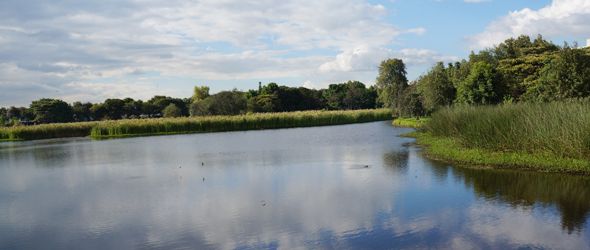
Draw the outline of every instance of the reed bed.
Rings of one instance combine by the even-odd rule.
[[[575,101],[544,103],[530,103],[510,104],[498,106],[468,106],[443,109],[433,114],[431,119],[423,128],[433,136],[452,138],[467,148],[483,149],[498,152],[520,152],[538,154],[549,154],[561,157],[590,160],[590,102],[582,100]]]
[[[80,122],[76,123],[69,123],[47,124],[28,126],[18,126],[14,127],[0,128],[0,141],[8,141],[31,140],[43,139],[88,136],[91,130],[99,122]]]
[[[136,136],[170,134],[213,132],[268,129],[299,127],[319,126],[345,124],[386,120],[391,119],[391,111],[387,109],[377,109],[373,110],[333,111],[307,111],[280,113],[262,113],[233,116],[214,116],[182,118],[166,118],[142,120],[124,120],[100,122],[92,128],[90,136],[97,139],[106,138]]]
[[[97,139],[119,137],[187,133],[214,132],[281,128],[331,125],[355,123],[385,120],[391,119],[391,112],[387,109],[373,109],[369,110],[331,111],[307,111],[276,113],[263,113],[232,116],[217,116],[169,118],[125,120],[72,123],[48,124],[30,126],[23,126],[0,128],[0,141],[10,141],[73,137],[81,137],[90,136]]]

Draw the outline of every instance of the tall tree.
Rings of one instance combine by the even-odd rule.
[[[168,117],[166,118],[173,117],[178,117],[182,116],[182,114],[181,109],[177,107],[174,103],[170,103],[163,111],[163,117]]]
[[[402,96],[404,89],[408,87],[408,81],[406,76],[407,74],[405,65],[401,59],[388,59],[380,63],[379,70],[379,74],[376,80],[376,84],[378,91],[378,99],[383,105],[385,107],[397,109],[400,104],[400,97]]]
[[[553,60],[544,67],[537,85],[529,90],[536,99],[543,101],[560,100],[569,98],[590,97],[590,55],[586,54],[582,50],[570,47],[566,44]]]
[[[210,88],[207,86],[195,86],[194,89],[192,99],[191,97],[192,102],[203,100],[208,97],[209,97],[210,93],[209,95]]]
[[[223,91],[216,94],[208,97],[203,100],[196,102],[191,105],[191,115],[233,115],[242,114],[247,111],[247,100],[244,93],[236,90],[231,91]]]
[[[501,95],[498,88],[499,84],[498,78],[494,69],[490,64],[484,61],[480,61],[472,65],[470,73],[464,81],[460,83],[457,89],[457,97],[456,102],[460,103],[476,105],[489,104],[494,104],[498,102]]]
[[[67,103],[61,100],[44,98],[39,100],[33,101],[30,106],[30,108],[35,116],[34,121],[40,123],[70,122],[73,121],[73,114],[72,107]]]
[[[452,104],[455,97],[455,89],[442,62],[439,62],[425,75],[418,81],[418,90],[423,98],[423,103],[424,107],[427,111],[432,112],[441,106],[448,106]]]
[[[79,121],[77,122],[84,121],[89,121],[93,119],[92,111],[91,110],[92,104],[88,103],[74,102],[72,106],[73,115],[74,121]]]

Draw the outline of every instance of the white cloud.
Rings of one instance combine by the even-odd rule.
[[[365,71],[377,68],[380,62],[385,59],[394,57],[396,58],[400,58],[408,65],[429,65],[439,61],[449,62],[452,61],[456,61],[460,58],[453,56],[446,56],[431,50],[425,49],[417,49],[413,48],[403,49],[396,51],[384,48],[374,48],[364,45],[355,48],[351,50],[344,51],[336,56],[334,60],[325,63],[320,66],[320,71],[324,72],[343,71],[341,72],[360,71]]]
[[[520,10],[511,12],[507,15],[495,21],[488,25],[485,31],[469,38],[471,42],[472,48],[484,48],[493,46],[508,38],[517,36],[522,34],[531,35],[541,34],[549,37],[570,36],[590,36],[590,1],[586,0],[553,0],[552,3],[538,10],[534,10],[527,8]]]
[[[112,97],[109,93],[91,90],[109,86],[117,81],[117,86],[141,82],[142,88],[154,90],[157,84],[172,87],[165,77],[211,81],[292,78],[307,79],[313,82],[323,82],[334,79],[329,72],[347,72],[350,79],[366,80],[369,72],[375,75],[377,63],[386,56],[396,54],[389,49],[398,36],[406,34],[424,34],[426,30],[420,27],[397,28],[387,20],[388,11],[384,5],[370,3],[366,0],[288,1],[265,0],[261,1],[215,0],[202,1],[172,0],[165,3],[152,0],[86,1],[73,4],[69,1],[8,0],[0,2],[0,72],[10,72],[0,77],[0,92],[9,92],[7,85],[27,88],[41,84],[55,88],[52,97],[92,96],[96,99]],[[47,92],[32,92],[25,95],[8,94],[0,100],[0,106],[17,104],[26,105],[33,99],[45,97]],[[131,97],[138,97],[146,94],[131,91]],[[189,91],[191,82],[184,82]],[[68,88],[83,85],[88,88]],[[89,84],[98,84],[94,89]],[[79,92],[64,95],[75,90]]]

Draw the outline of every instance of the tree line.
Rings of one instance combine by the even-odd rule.
[[[579,48],[566,44],[558,46],[538,35],[534,40],[525,35],[508,39],[494,47],[470,54],[468,59],[446,64],[439,62],[412,83],[407,80],[406,66],[401,59],[388,59],[381,62],[375,85],[368,87],[357,81],[329,85],[327,89],[311,89],[303,87],[289,87],[271,83],[246,91],[233,90],[210,94],[208,86],[196,86],[190,98],[175,98],[164,96],[156,96],[146,101],[131,99],[108,99],[101,103],[77,102],[70,104],[58,99],[46,98],[34,101],[27,107],[0,108],[0,125],[11,125],[143,118],[215,115],[231,115],[264,112],[281,112],[311,110],[340,110],[385,107],[391,108],[396,116],[422,116],[430,114],[440,108],[453,105],[489,105],[516,102],[544,102],[586,97],[590,96],[590,48]]]
[[[52,123],[74,122],[162,117],[201,116],[206,115],[230,115],[265,112],[280,112],[327,109],[331,110],[368,109],[377,107],[377,91],[375,87],[366,87],[363,83],[356,81],[349,81],[345,83],[331,84],[328,88],[319,90],[302,87],[294,87],[282,86],[275,83],[269,83],[263,86],[259,83],[258,89],[245,91],[233,90],[210,94],[208,86],[195,86],[193,96],[186,98],[176,98],[164,96],[155,96],[147,101],[137,100],[131,98],[119,99],[106,99],[103,103],[75,102],[71,104],[58,99],[45,98],[34,101],[27,107],[18,107],[0,108],[0,125],[7,126]]]
[[[408,82],[403,61],[396,59],[389,59],[382,62],[379,68],[379,75],[376,82],[380,100],[385,106],[393,108],[398,116],[425,116],[442,107],[454,105],[491,105],[516,102],[546,102],[589,97],[590,93],[590,48],[577,48],[577,45],[571,46],[566,43],[562,46],[558,46],[546,40],[540,35],[533,39],[525,35],[508,39],[493,48],[486,49],[476,53],[472,52],[467,60],[446,64],[439,62],[414,82]]]

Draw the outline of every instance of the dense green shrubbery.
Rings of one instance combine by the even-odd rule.
[[[471,53],[468,59],[446,65],[440,62],[435,65],[427,72],[408,85],[405,75],[405,67],[403,62],[390,60],[383,61],[377,81],[379,96],[385,107],[392,107],[398,116],[420,116],[433,113],[440,108],[455,105],[491,105],[514,102],[542,102],[566,100],[572,98],[590,97],[590,48],[571,47],[567,43],[560,47],[538,36],[534,39],[524,35],[516,38],[510,38],[494,47]],[[394,80],[391,76],[397,76]]]
[[[540,103],[530,103],[508,104],[496,106],[459,106],[452,108],[444,108],[433,114],[432,118],[425,128],[429,132],[435,136],[455,138],[466,147],[486,149],[501,152],[505,151],[535,153],[550,153],[558,156],[582,159],[590,159],[590,102],[586,100],[571,100],[562,102]]]

